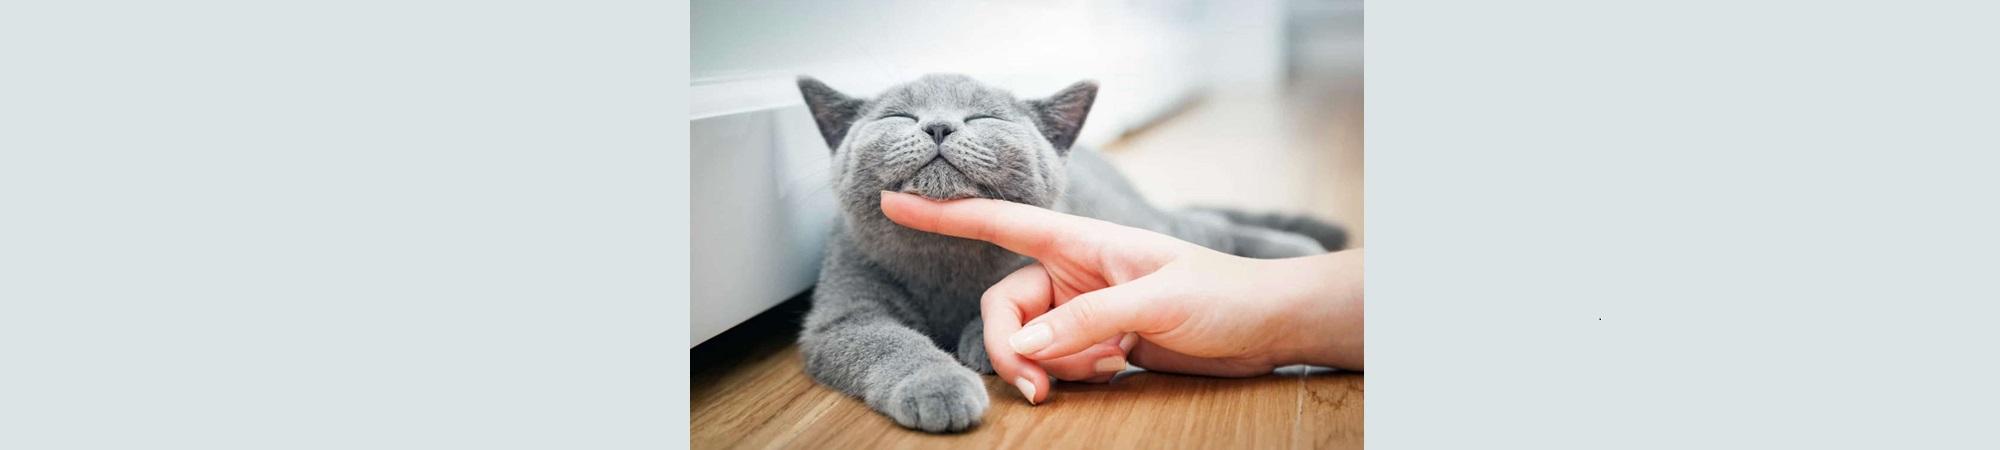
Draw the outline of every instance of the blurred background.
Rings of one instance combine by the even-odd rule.
[[[1363,8],[1360,0],[1136,1],[696,1],[692,4],[692,116],[694,301],[693,340],[697,344],[811,287],[817,273],[820,249],[835,212],[827,185],[828,153],[799,97],[794,77],[809,74],[853,96],[871,96],[891,85],[933,72],[963,73],[1028,98],[1044,96],[1080,79],[1098,79],[1102,89],[1078,144],[1103,151],[1155,203],[1166,208],[1203,204],[1306,213],[1349,226],[1355,247],[1365,244],[1362,210]]]

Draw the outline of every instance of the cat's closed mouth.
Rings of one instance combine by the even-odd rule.
[[[935,200],[953,200],[965,198],[982,197],[979,186],[941,155],[934,158],[918,170],[916,174],[904,181],[898,191],[921,196]]]

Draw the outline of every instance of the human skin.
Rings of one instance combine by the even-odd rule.
[[[1359,249],[1289,259],[1252,259],[1222,253],[1153,232],[1016,203],[986,199],[936,200],[884,191],[881,203],[884,214],[899,225],[930,232],[988,242],[1037,260],[992,286],[982,298],[985,343],[996,373],[1015,384],[1031,402],[1045,401],[1051,392],[1050,374],[1065,380],[1106,381],[1128,362],[1155,371],[1231,377],[1257,376],[1284,365],[1303,364],[1363,370],[1363,251]]]

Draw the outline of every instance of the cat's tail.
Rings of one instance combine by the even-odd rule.
[[[1344,248],[1348,240],[1348,232],[1338,225],[1305,215],[1278,213],[1255,213],[1225,208],[1207,207],[1190,208],[1195,211],[1214,213],[1224,216],[1233,223],[1262,227],[1304,235],[1316,241],[1329,251],[1337,251]]]

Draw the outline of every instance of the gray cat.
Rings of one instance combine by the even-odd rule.
[[[977,424],[988,406],[988,394],[978,373],[993,373],[983,347],[979,300],[987,288],[1031,260],[990,244],[912,230],[890,222],[879,209],[879,191],[892,190],[941,199],[980,197],[1016,202],[1160,232],[1221,251],[1249,257],[1274,258],[1311,255],[1342,247],[1346,235],[1337,227],[1303,217],[1223,211],[1164,212],[1149,206],[1114,168],[1091,150],[1070,149],[1094,101],[1097,85],[1085,80],[1044,99],[1019,101],[1010,94],[961,75],[930,75],[893,87],[873,100],[849,97],[812,78],[800,77],[799,87],[832,154],[831,180],[842,214],[833,231],[800,342],[808,374],[821,383],[857,397],[903,426],[933,432],[959,431]]]

